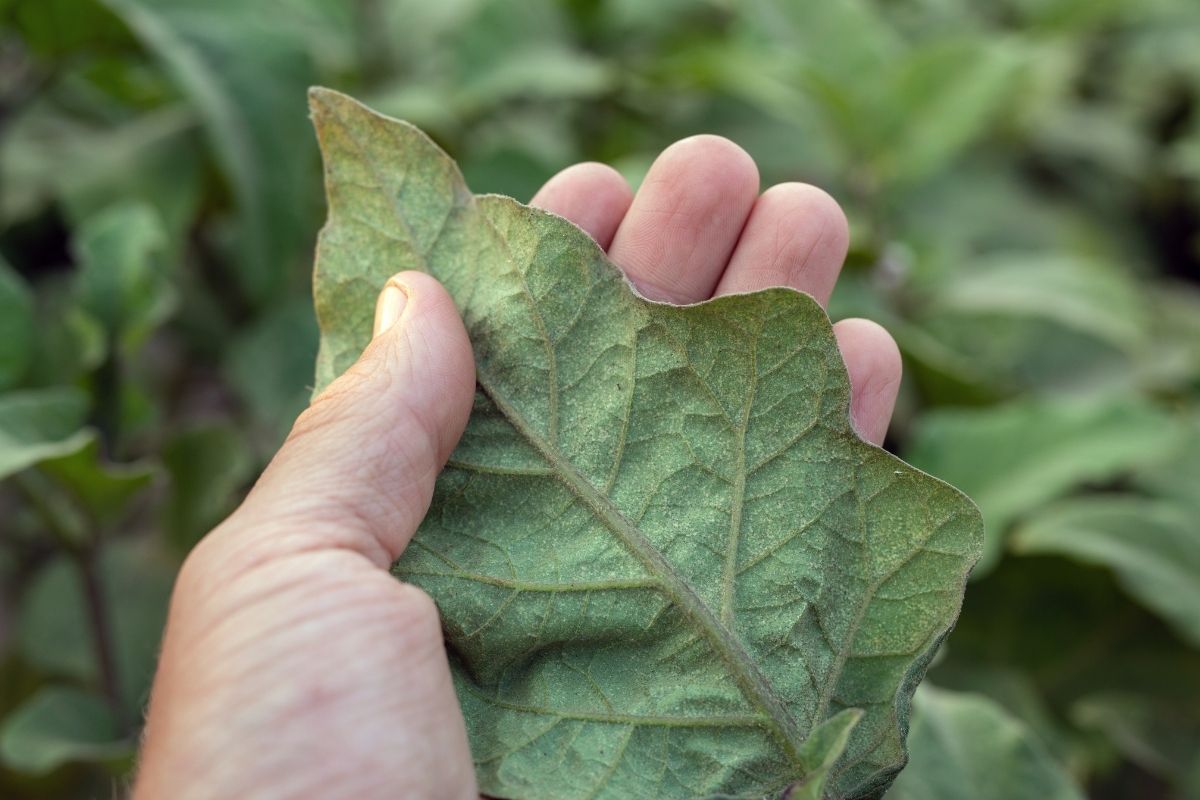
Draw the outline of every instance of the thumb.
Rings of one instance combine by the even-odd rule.
[[[258,558],[314,549],[344,548],[356,551],[386,568],[402,553],[429,506],[436,477],[463,432],[472,404],[475,384],[472,352],[463,323],[447,291],[433,278],[420,272],[404,272],[390,278],[377,300],[374,337],[357,362],[316,397],[308,409],[299,416],[289,436],[237,514],[239,529],[256,531],[265,541],[255,542]]]
[[[193,548],[177,579],[153,691],[135,796],[139,798],[189,797],[297,797],[476,796],[465,728],[457,707],[435,605],[418,588],[395,581],[384,570],[404,549],[427,509],[436,476],[464,428],[474,394],[473,358],[464,327],[446,291],[431,276],[403,272],[390,280],[378,301],[376,335],[359,360],[315,399],[239,510]]]

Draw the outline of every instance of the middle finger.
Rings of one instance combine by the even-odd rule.
[[[704,134],[682,140],[665,149],[651,167],[611,245],[609,255],[646,297],[680,304],[701,301],[711,296],[726,266],[758,193],[759,177],[754,161],[744,150],[725,138]]]

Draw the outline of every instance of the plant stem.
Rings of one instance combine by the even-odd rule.
[[[109,343],[109,353],[96,372],[96,408],[94,421],[100,432],[101,447],[104,455],[111,460],[117,457],[121,415],[121,364],[119,356],[119,343],[111,336]]]
[[[108,616],[103,581],[99,568],[96,547],[90,547],[78,554],[77,561],[83,581],[85,601],[93,638],[93,643],[103,692],[111,707],[120,729],[127,734],[133,732],[125,710],[115,653],[112,630]]]
[[[103,582],[98,563],[100,537],[93,531],[89,531],[80,516],[69,512],[70,506],[62,496],[55,496],[54,488],[46,478],[35,470],[28,470],[15,476],[15,484],[36,511],[59,546],[76,564],[81,577],[85,609],[92,635],[94,651],[102,691],[121,730],[128,735],[133,731],[132,722],[125,709]]]

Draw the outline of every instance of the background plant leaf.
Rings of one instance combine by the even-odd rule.
[[[313,77],[310,56],[295,36],[285,34],[287,13],[272,12],[269,4],[249,4],[228,0],[102,0],[162,63],[201,116],[217,158],[232,188],[238,215],[238,248],[230,252],[241,268],[229,272],[251,302],[261,303],[296,278],[291,269],[305,239],[304,221],[309,217],[311,176],[297,166],[311,157],[311,145],[301,137],[277,135],[277,121],[289,119],[300,125],[304,108],[298,99]]]
[[[1004,539],[1064,507],[1114,495],[1200,518],[1200,9],[1196,0],[842,0],[828,4],[775,0],[355,0],[0,0],[0,259],[0,440],[0,719],[65,678],[94,691],[96,671],[65,672],[23,653],[23,608],[60,555],[134,541],[161,554],[129,568],[167,576],[206,528],[241,496],[241,470],[263,465],[310,394],[317,337],[310,287],[311,245],[320,222],[320,165],[304,114],[304,88],[327,83],[421,126],[456,159],[472,189],[528,198],[556,171],[582,160],[613,164],[635,188],[666,145],[699,132],[725,135],[754,157],[764,188],[796,180],[826,189],[851,221],[850,252],[829,307],[833,319],[861,316],[883,324],[901,346],[906,369],[887,447],[979,484],[989,526],[989,569],[978,571],[952,639],[930,671],[935,685],[985,696],[1032,731],[1093,798],[1200,799],[1200,648],[1109,566],[1066,553],[1019,551]],[[113,342],[80,293],[84,230],[115,208],[150,210],[166,239],[148,260],[178,298],[130,348]],[[36,777],[0,762],[0,796],[8,800],[110,797],[122,765],[75,762]],[[46,462],[69,452],[85,476],[163,463],[167,480],[142,480],[100,516]],[[79,393],[78,408],[43,438],[59,392]],[[48,399],[32,416],[11,415],[8,392]],[[107,616],[135,618],[146,609],[113,601]],[[972,754],[979,774],[998,774],[988,752]],[[86,421],[98,425],[105,457],[95,454]],[[992,413],[1011,420],[985,435]],[[90,630],[73,646],[87,660]]]
[[[32,343],[35,335],[34,322],[34,304],[33,295],[23,279],[0,257],[0,390],[7,389],[22,378],[32,354]]]
[[[81,268],[78,274],[79,306],[98,321],[111,341],[132,349],[169,315],[175,300],[163,261],[167,245],[166,234],[152,209],[142,204],[129,204],[110,207],[84,222],[76,239],[76,249]]]
[[[1149,309],[1132,277],[1108,266],[1076,258],[1048,258],[1026,255],[984,260],[973,265],[971,270],[957,275],[939,289],[931,314],[1001,315],[1019,317],[1040,317],[1137,353],[1145,343]]]
[[[157,465],[147,460],[133,463],[112,463],[102,456],[99,442],[94,432],[89,429],[87,440],[76,451],[42,460],[39,464],[40,471],[54,480],[81,511],[89,516],[94,530],[97,526],[101,529],[120,521],[157,474]]]
[[[1042,800],[1083,800],[1083,795],[1067,773],[1052,760],[1042,745],[1022,724],[986,698],[936,689],[926,685],[919,689],[915,698],[912,726],[909,735],[912,748],[911,760],[886,796],[887,800],[1011,800],[1015,798],[1038,798]]]
[[[1200,519],[1200,494],[1197,490],[1195,477],[1200,474],[1200,414],[1184,421],[1178,445],[1168,457],[1148,464],[1133,476],[1134,483],[1149,494],[1169,501],[1173,504],[1188,510],[1193,520]]]
[[[1200,646],[1200,521],[1183,507],[1164,501],[1134,496],[1109,495],[1070,500],[1048,507],[1031,518],[1014,532],[1014,548],[1021,553],[1055,553],[1112,569],[1120,582],[1131,595],[1172,624],[1181,636]]]
[[[196,212],[201,192],[202,162],[194,156],[196,117],[182,102],[124,120],[97,121],[43,97],[10,123],[0,150],[0,181],[8,191],[0,193],[0,223],[16,224],[32,218],[59,203],[70,220],[79,222],[113,204],[116,198],[151,205],[163,220],[174,242],[180,239]]]
[[[0,395],[0,479],[48,458],[70,454],[82,448],[91,438],[92,433],[82,430],[88,404],[87,397],[77,389],[60,388],[54,389],[15,391]]]
[[[1125,398],[1069,399],[1024,402],[982,410],[947,410],[925,417],[906,456],[917,466],[949,480],[969,493],[982,510],[988,533],[984,554],[974,575],[985,574],[999,558],[1008,529],[1015,519],[1083,484],[1114,479],[1169,456],[1178,446],[1181,429],[1174,419],[1147,403]]]
[[[396,572],[429,590],[440,603],[483,792],[520,797],[759,796],[784,789],[834,754],[803,754],[806,741],[828,718],[851,708],[862,713],[828,778],[831,793],[854,797],[884,788],[902,763],[909,697],[954,618],[981,536],[978,512],[961,494],[859,439],[849,426],[849,382],[826,314],[809,296],[781,288],[680,308],[640,299],[591,238],[562,219],[498,196],[473,197],[452,162],[415,128],[375,114],[342,94],[314,89],[310,101],[326,161],[330,219],[320,238],[315,293],[322,334],[318,388],[349,365],[367,342],[375,293],[396,269],[421,268],[438,277],[456,298],[473,342],[479,387],[472,419],[435,492],[434,505]],[[653,768],[664,750],[682,753],[666,773]]]
[[[133,756],[134,744],[123,735],[110,706],[100,697],[78,689],[51,686],[43,689],[7,716],[0,725],[0,760],[15,770],[36,775],[46,773],[65,763],[73,761],[118,762]]]
[[[276,306],[255,324],[242,332],[230,343],[223,368],[231,385],[239,391],[249,416],[254,422],[258,438],[264,442],[263,450],[267,452],[278,446],[311,396],[312,366],[316,351],[317,331],[309,301],[305,299]]]
[[[141,715],[155,665],[173,579],[173,566],[159,555],[135,542],[112,543],[102,554],[98,566],[105,592],[116,667],[125,714]],[[81,572],[73,560],[62,555],[44,566],[35,576],[19,611],[16,635],[23,658],[52,675],[96,686],[100,683]]]
[[[1188,704],[1173,703],[1135,692],[1098,692],[1082,697],[1073,704],[1070,712],[1071,720],[1085,730],[1096,732],[1105,738],[1117,753],[1149,772],[1163,779],[1186,787],[1180,797],[1191,798],[1200,787],[1196,780],[1200,763],[1200,726],[1195,719],[1195,702]]]
[[[186,554],[203,535],[217,524],[232,510],[240,489],[252,478],[255,465],[248,443],[230,426],[209,423],[180,432],[163,450],[164,466],[171,479],[170,495],[164,513],[164,522],[170,543],[182,554]]]

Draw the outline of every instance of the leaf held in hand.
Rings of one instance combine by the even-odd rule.
[[[311,108],[324,154],[330,215],[319,244],[314,294],[322,332],[317,379],[319,389],[353,362],[370,338],[374,296],[396,270],[421,269],[442,280],[456,301],[472,340],[479,383],[471,422],[436,489],[432,509],[395,572],[429,591],[440,606],[482,791],[492,796],[530,798],[653,798],[876,796],[902,766],[911,695],[959,610],[965,578],[981,547],[979,513],[963,495],[856,437],[849,424],[849,382],[825,312],[809,297],[786,288],[726,297],[682,308],[641,299],[591,239],[567,221],[500,196],[472,196],[453,162],[414,127],[378,115],[335,91],[313,90]]]

